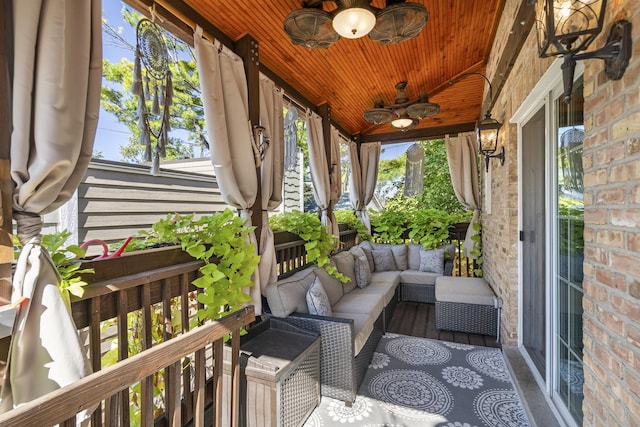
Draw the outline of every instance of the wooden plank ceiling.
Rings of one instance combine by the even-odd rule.
[[[382,46],[366,37],[353,40],[341,39],[328,49],[312,50],[292,44],[283,29],[284,18],[292,11],[301,8],[301,0],[256,1],[252,0],[184,0],[185,4],[235,42],[248,33],[259,42],[260,64],[266,67],[315,105],[327,103],[331,106],[333,120],[344,130],[352,135],[359,134],[368,140],[395,130],[388,124],[376,126],[365,121],[361,114],[372,106],[377,96],[391,104],[396,93],[395,86],[399,81],[408,80],[406,93],[414,99],[422,89],[428,93],[431,101],[440,104],[441,110],[435,117],[422,120],[412,135],[454,132],[458,129],[469,129],[480,116],[485,80],[476,74],[449,84],[464,72],[484,72],[486,63],[505,0],[413,0],[424,5],[430,11],[427,24],[417,38],[395,45]],[[385,6],[384,0],[373,0],[371,5],[381,8]],[[176,0],[165,0],[164,3],[175,4],[183,2]],[[327,11],[335,7],[332,2],[327,2]]]

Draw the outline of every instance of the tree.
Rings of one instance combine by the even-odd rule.
[[[424,172],[424,188],[423,193],[415,198],[409,198],[403,195],[406,158],[406,153],[396,159],[380,161],[379,168],[378,182],[376,194],[384,200],[386,209],[399,209],[404,206],[409,206],[438,209],[450,213],[462,213],[467,210],[461,205],[456,196],[451,183],[444,139],[419,141],[425,151]],[[385,195],[390,196],[385,199]]]
[[[205,135],[204,113],[194,52],[191,48],[168,33],[162,32],[169,52],[174,94],[173,103],[170,109],[170,124],[172,129],[167,146],[167,159],[181,159],[193,157],[194,149],[198,147],[201,158],[209,148]],[[145,148],[140,143],[140,129],[138,128],[137,97],[130,93],[133,77],[133,61],[123,57],[117,64],[103,59],[103,77],[108,82],[101,87],[101,106],[105,111],[113,115],[130,130],[129,144],[121,148],[121,154],[126,161],[137,163],[143,162]],[[124,38],[122,29],[113,27],[104,19],[103,26],[106,37],[105,43],[130,51],[132,60],[135,56],[135,44]],[[122,13],[123,18],[134,30],[142,15],[123,6]],[[158,129],[160,121],[158,117],[150,116],[151,129]],[[156,143],[153,137],[151,143]]]

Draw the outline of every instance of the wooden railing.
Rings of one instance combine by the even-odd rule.
[[[285,276],[305,267],[307,263],[305,246],[305,242],[295,234],[289,232],[279,231],[274,232],[277,268],[277,273],[279,277]],[[357,234],[355,230],[347,228],[345,224],[340,224],[340,249],[348,249],[356,244],[356,240]]]
[[[280,231],[274,232],[275,238],[276,255],[277,263],[277,272],[279,277],[284,277],[306,266],[307,264],[306,253],[303,240],[293,233]],[[454,262],[453,274],[457,276],[473,276],[475,265],[472,259],[467,258],[464,254],[464,244],[468,223],[459,223],[450,228],[448,242],[456,246],[456,258]],[[340,240],[342,249],[348,249],[356,244],[357,233],[354,230],[347,228],[345,224],[340,224]]]
[[[213,406],[215,425],[239,425],[238,396],[239,330],[255,321],[253,307],[245,309],[214,322],[191,328],[192,318],[199,306],[196,300],[197,289],[190,282],[197,277],[201,263],[175,247],[130,253],[118,258],[86,263],[86,267],[95,269],[95,275],[85,275],[84,279],[90,282],[83,297],[72,301],[72,314],[77,327],[88,339],[89,353],[94,373],[80,381],[0,416],[0,425],[24,426],[29,425],[47,426],[59,423],[75,426],[75,415],[88,408],[96,407],[91,416],[91,426],[131,426],[130,409],[132,400],[136,401],[141,425],[204,425],[204,406]],[[221,392],[223,363],[213,363],[222,360],[223,338],[232,334],[230,378],[225,379],[226,388],[224,396]],[[103,367],[103,354],[116,342],[117,363]],[[114,324],[116,341],[105,342],[105,325]],[[160,396],[154,378],[163,384]]]
[[[25,404],[0,416],[0,425],[10,427],[63,425],[76,426],[76,413],[98,406],[92,417],[92,425],[102,425],[103,420],[107,426],[129,426],[116,417],[102,420],[100,408],[103,401],[118,401],[123,393],[128,396],[129,388],[137,382],[147,383],[155,374],[164,370],[167,383],[171,384],[170,400],[164,413],[170,426],[186,425],[181,409],[181,397],[186,388],[191,389],[191,379],[179,387],[182,359],[193,355],[194,375],[193,390],[189,390],[193,404],[193,426],[203,426],[206,401],[205,354],[209,346],[213,345],[214,360],[223,360],[223,338],[229,333],[233,334],[232,345],[231,376],[232,387],[231,396],[230,422],[223,423],[222,374],[222,363],[214,364],[213,374],[209,381],[214,395],[214,417],[216,426],[239,425],[239,329],[254,320],[253,308],[248,307],[219,320],[195,328],[188,332],[86,377],[66,387]],[[149,426],[154,424],[153,406],[149,403],[142,408],[142,425]],[[128,406],[118,406],[121,412],[128,412]],[[152,388],[145,393],[153,393]]]

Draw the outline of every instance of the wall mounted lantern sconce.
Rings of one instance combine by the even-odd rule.
[[[341,37],[352,39],[363,37],[367,35],[373,40],[383,45],[399,43],[417,36],[425,25],[428,18],[428,11],[424,6],[418,3],[401,0],[387,0],[383,9],[376,8],[370,5],[371,0],[303,0],[301,9],[292,11],[284,20],[284,29],[293,44],[305,46],[310,49],[328,48]],[[323,7],[323,2],[332,2],[338,7],[331,12],[325,11]]]
[[[612,26],[606,43],[603,48],[588,53],[579,53],[587,48],[602,30],[607,0],[536,0],[535,10],[537,38],[540,57],[557,56],[561,55],[565,58],[562,65],[564,89],[564,101],[570,104],[576,61],[595,58],[604,60],[605,66],[605,73],[609,79],[618,80],[622,78],[627,67],[631,53],[632,40],[631,35],[631,23],[623,20],[616,21]]]
[[[497,150],[499,132],[503,124],[492,118],[490,113],[487,112],[484,119],[481,120],[477,123],[476,130],[479,148],[479,152],[484,156],[486,170],[488,173],[490,160],[492,158],[498,158],[500,162],[500,165],[504,165],[505,157],[505,153],[504,146],[501,146],[497,154],[494,154]]]
[[[398,83],[395,87],[397,91],[393,104],[385,104],[381,97],[374,102],[374,108],[364,111],[363,116],[366,121],[375,124],[382,124],[390,122],[391,126],[402,131],[407,131],[416,127],[419,120],[436,115],[440,110],[440,105],[429,102],[427,94],[423,91],[416,99],[411,99],[406,95],[405,90],[407,84],[406,80]]]
[[[498,151],[498,140],[499,134],[502,124],[492,117],[490,111],[487,111],[484,118],[476,123],[476,133],[478,144],[479,154],[484,155],[486,171],[488,172],[491,158],[499,158],[500,165],[504,165],[505,155],[505,151],[503,145]],[[489,87],[489,97],[490,105],[493,99],[491,82],[484,74],[476,72],[468,72],[460,75],[456,80],[448,82],[450,85],[459,80],[470,75],[478,75],[485,79]]]

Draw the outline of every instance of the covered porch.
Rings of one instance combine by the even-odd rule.
[[[483,273],[492,290],[503,300],[500,337],[505,354],[521,357],[518,365],[530,371],[527,380],[563,425],[640,424],[640,402],[638,398],[639,317],[637,212],[639,185],[638,69],[637,36],[631,32],[627,72],[614,78],[598,59],[579,60],[574,77],[562,72],[561,60],[539,58],[535,2],[517,0],[416,2],[430,11],[422,33],[399,44],[381,44],[367,38],[339,40],[325,50],[295,45],[282,27],[290,12],[306,7],[331,15],[344,2],[290,1],[279,3],[127,0],[128,4],[188,43],[215,43],[215,51],[241,63],[246,83],[246,112],[251,128],[264,123],[260,84],[265,80],[316,122],[317,144],[311,168],[325,183],[315,183],[324,225],[332,226],[332,188],[336,160],[334,140],[348,140],[355,158],[363,165],[367,146],[449,137],[460,139],[490,115],[502,122],[493,150],[474,157],[480,180],[476,209],[482,225]],[[87,346],[93,375],[0,416],[7,425],[30,425],[34,422],[76,424],[75,414],[95,407],[90,425],[130,425],[130,399],[140,400],[143,425],[205,425],[205,407],[213,403],[216,425],[239,425],[239,331],[264,316],[259,286],[252,296],[255,309],[243,309],[217,322],[192,327],[190,300],[201,263],[181,252],[149,252],[146,261],[119,259],[92,262],[97,272],[84,297],[72,299],[72,318]],[[14,55],[17,47],[11,33],[22,23],[11,20],[20,2],[2,1],[0,66],[7,76],[0,81],[0,143],[2,163],[2,297],[9,302],[12,285],[12,212],[36,218],[75,189],[70,182],[62,185],[59,198],[30,211],[15,192],[48,161],[19,152],[11,130],[16,128]],[[244,170],[254,182],[248,193],[236,188],[233,205],[255,226],[256,249],[269,240],[266,213],[275,198],[261,167]],[[485,337],[438,332],[428,326],[432,316],[429,305],[402,303],[389,324],[392,332],[493,346]],[[572,2],[603,8],[602,33],[594,35],[594,46],[603,46],[613,22],[622,19],[631,23],[625,31],[640,20],[640,7],[632,0],[612,2]],[[101,321],[117,318],[117,364],[102,369]],[[128,338],[129,315],[141,316],[141,352],[130,358]],[[373,123],[362,113],[375,108],[410,121],[410,129],[394,127],[388,122]],[[224,379],[222,363],[207,375],[205,359],[222,360],[223,337],[231,333],[229,376]],[[163,372],[163,413],[154,413],[154,372]],[[438,114],[404,117],[408,106],[437,103]],[[287,263],[294,269],[304,266],[295,251],[272,262]],[[256,165],[230,150],[227,161]],[[563,137],[569,127],[583,132],[579,141]],[[334,222],[335,232],[349,248],[354,234],[339,232]],[[401,2],[363,2],[380,10]],[[82,165],[91,156],[83,149],[72,163]],[[399,82],[407,82],[408,99],[399,96]],[[579,207],[562,205],[567,196],[580,201]],[[160,319],[161,328],[152,330],[152,316]],[[192,357],[192,363],[182,367],[183,357]],[[574,103],[561,103],[570,94]],[[288,242],[289,250],[300,243]]]

